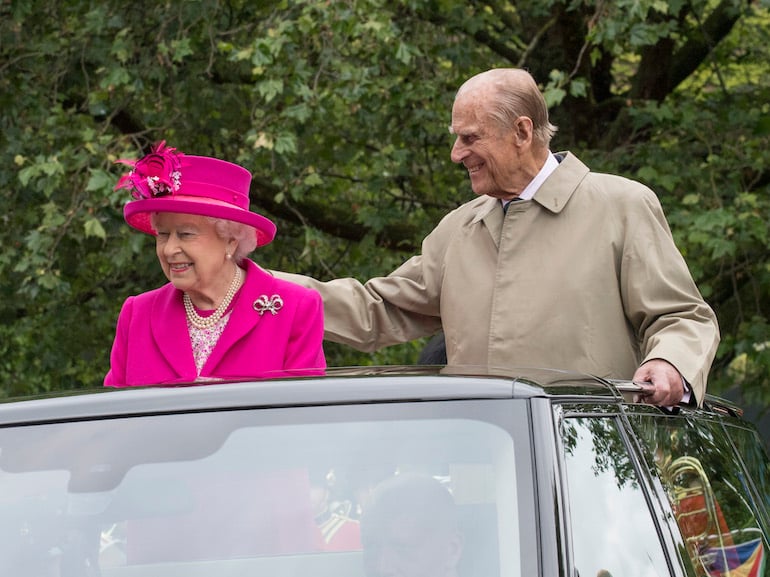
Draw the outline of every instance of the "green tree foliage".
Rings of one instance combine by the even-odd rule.
[[[720,317],[724,339],[711,377],[714,388],[737,382],[767,398],[770,381],[770,260],[768,256],[768,44],[767,1],[555,0],[513,1],[399,0],[185,0],[165,2],[8,0],[0,3],[0,238],[0,383],[4,394],[98,385],[106,369],[116,316],[124,297],[164,283],[150,238],[130,231],[121,218],[126,195],[111,190],[122,170],[114,160],[141,155],[158,139],[189,153],[218,156],[241,164],[253,171],[252,204],[279,224],[278,240],[253,255],[262,265],[324,277],[353,276],[362,279],[388,272],[414,251],[443,214],[471,197],[466,174],[448,160],[452,141],[447,129],[455,89],[469,76],[493,66],[527,67],[542,85],[560,130],[553,147],[573,150],[594,167],[643,180],[659,193],[679,244],[701,288]],[[366,355],[332,344],[327,347],[330,365],[414,362],[422,341]]]

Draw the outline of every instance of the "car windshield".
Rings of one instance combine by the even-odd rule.
[[[522,404],[467,401],[460,403],[424,403],[281,408],[141,416],[0,428],[0,567],[3,575],[25,576],[240,575],[366,576],[387,574],[521,576],[521,551],[530,549],[534,526],[532,477],[525,410]],[[509,431],[510,423],[519,423],[520,432]]]

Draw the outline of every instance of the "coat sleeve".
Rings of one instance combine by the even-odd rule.
[[[116,332],[110,356],[110,368],[104,379],[104,386],[115,387],[126,387],[126,371],[128,347],[128,333],[133,311],[134,297],[129,297],[125,301],[122,307],[118,318]]]
[[[323,299],[325,319],[325,338],[331,341],[348,345],[360,351],[371,352],[383,347],[406,342],[434,334],[441,329],[440,306],[441,280],[446,234],[436,229],[424,240],[421,255],[413,256],[388,276],[374,278],[362,283],[353,278],[343,278],[322,282],[302,275],[273,271],[274,276],[317,290]]]
[[[645,189],[632,208],[624,244],[621,283],[627,317],[634,327],[641,345],[642,363],[654,359],[663,359],[674,365],[692,387],[700,405],[705,394],[707,377],[720,339],[718,326],[715,314],[702,297],[681,254],[675,244],[662,209],[655,194]]]

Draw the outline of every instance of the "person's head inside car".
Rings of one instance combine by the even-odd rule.
[[[368,577],[456,577],[458,564],[461,557],[463,540],[458,527],[456,508],[452,495],[442,484],[430,476],[416,475],[398,475],[384,481],[375,488],[363,512],[361,526],[365,568]]]

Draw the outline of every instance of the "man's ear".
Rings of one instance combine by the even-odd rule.
[[[519,116],[514,123],[513,131],[517,144],[531,143],[533,136],[534,129],[532,120],[526,116]]]

